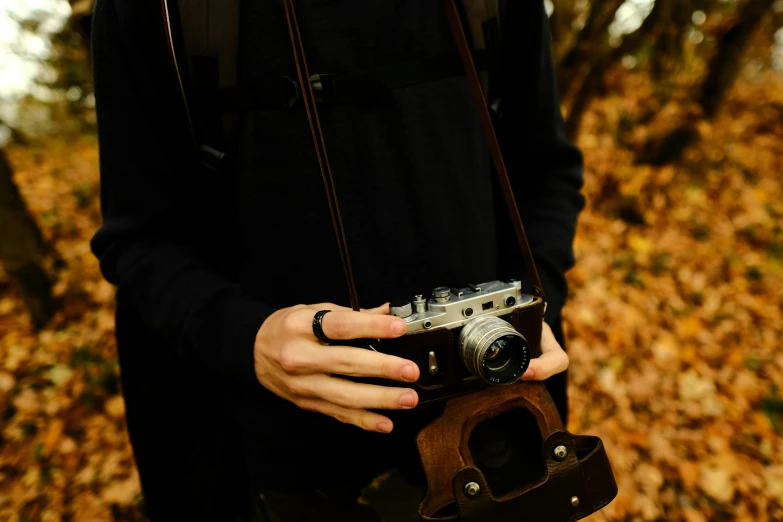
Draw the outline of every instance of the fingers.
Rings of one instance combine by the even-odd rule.
[[[365,410],[351,410],[323,400],[317,399],[301,399],[295,403],[303,409],[328,415],[344,423],[351,424],[365,430],[383,433],[388,433],[392,431],[393,427],[392,421],[386,417],[376,413]]]
[[[544,354],[540,357],[531,361],[529,366],[522,378],[525,380],[532,380],[541,381],[553,376],[566,370],[568,366],[569,362],[567,355],[561,349],[560,353],[554,353]]]
[[[404,320],[389,315],[389,303],[385,304],[375,308],[360,312],[356,312],[348,308],[328,303],[320,303],[299,308],[289,315],[287,327],[290,332],[315,339],[312,329],[312,323],[315,313],[320,310],[330,310],[331,312],[324,315],[321,322],[324,334],[331,339],[338,340],[343,340],[367,338],[393,338],[401,336],[406,332],[407,326]]]
[[[298,305],[276,311],[265,320],[258,331],[254,348],[254,361],[256,376],[262,385],[278,396],[304,409],[323,413],[366,430],[389,433],[394,426],[389,418],[367,410],[376,409],[409,409],[418,405],[418,396],[414,390],[356,383],[336,377],[331,374],[382,378],[408,382],[419,380],[419,369],[413,362],[395,356],[343,346],[329,347],[317,343],[313,330],[314,315],[319,310],[331,310],[323,319],[324,333],[332,339],[390,338],[402,335],[406,332],[405,321],[389,315],[388,304],[366,311],[358,312],[328,303],[320,303],[312,306]]]
[[[326,347],[318,345],[311,344],[297,346],[296,350],[283,351],[280,357],[280,365],[287,374],[301,374],[322,373],[361,377],[374,377],[406,382],[414,382],[419,379],[420,373],[418,366],[409,360],[394,356],[363,349],[337,346]]]
[[[367,338],[395,338],[403,335],[406,331],[407,327],[404,320],[393,316],[376,313],[335,311],[324,316],[321,324],[325,335],[331,339],[340,340]]]
[[[535,359],[531,360],[530,364],[522,378],[524,380],[535,380],[540,381],[567,370],[569,363],[569,358],[557,341],[548,325],[544,324],[541,342],[542,355]]]
[[[404,320],[393,316],[382,314],[383,307],[367,312],[355,312],[346,308],[323,303],[318,305],[323,308],[305,306],[289,308],[281,317],[278,335],[285,337],[305,337],[311,340],[316,340],[313,330],[313,319],[318,310],[325,310],[334,309],[322,317],[321,324],[325,335],[331,339],[338,340],[343,340],[367,338],[393,338],[401,336],[406,332],[407,326]]]
[[[291,393],[300,398],[306,398],[321,399],[346,409],[387,409],[396,410],[414,408],[418,403],[418,395],[414,390],[408,389],[357,383],[323,374],[317,374],[298,377],[291,380],[288,386]]]

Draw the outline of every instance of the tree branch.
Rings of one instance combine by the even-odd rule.
[[[570,92],[574,79],[578,76],[582,66],[590,61],[589,57],[593,55],[607,43],[606,34],[609,26],[614,19],[617,10],[626,0],[596,0],[590,11],[588,18],[583,28],[578,34],[574,43],[558,64],[558,91],[564,94]]]
[[[0,229],[0,258],[9,276],[18,286],[36,328],[42,328],[53,315],[57,307],[52,295],[52,282],[43,267],[41,261],[52,252],[44,240],[39,228],[29,214],[19,191],[13,181],[11,167],[6,157],[4,150],[0,148],[0,221],[3,225]]]
[[[699,101],[707,118],[712,118],[715,114],[727,91],[737,77],[740,68],[739,64],[751,35],[761,21],[764,15],[769,12],[775,0],[749,0],[740,12],[738,23],[728,30],[721,39],[717,50],[708,64],[708,73],[702,86]]]
[[[10,134],[12,142],[20,145],[25,146],[29,145],[29,141],[27,137],[23,133],[0,118],[0,127],[4,127],[9,129]]]
[[[676,0],[656,0],[652,10],[639,28],[634,32],[625,36],[620,46],[612,49],[607,43],[594,60],[588,64],[589,69],[572,99],[565,125],[565,132],[570,139],[575,139],[583,116],[589,103],[602,87],[604,76],[610,67],[624,56],[636,53],[649,38],[655,38],[661,21],[665,19],[662,15],[666,10],[668,5]]]
[[[766,13],[770,12],[774,0],[749,0],[739,11],[735,24],[720,38],[717,49],[707,64],[707,73],[700,87],[698,103],[702,110],[701,118],[712,119],[725,98],[726,93],[738,75],[740,68],[740,62],[751,36],[760,23]],[[681,125],[670,133],[658,138],[654,138],[647,143],[637,158],[637,163],[661,165],[678,160],[686,148],[694,142],[698,136],[695,127],[698,115],[689,118]]]

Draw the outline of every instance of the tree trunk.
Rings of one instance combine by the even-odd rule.
[[[660,16],[669,21],[661,30],[661,33],[653,45],[650,54],[650,72],[657,91],[661,90],[659,86],[666,81],[668,77],[674,74],[681,61],[683,41],[687,32],[691,27],[691,17],[696,8],[693,5],[693,0],[679,0],[678,2],[668,3]]]
[[[723,36],[719,41],[717,50],[707,64],[707,73],[701,85],[698,103],[702,110],[702,118],[712,119],[723,101],[728,90],[736,78],[740,70],[740,61],[751,36],[760,23],[766,13],[770,12],[774,0],[749,0],[739,11],[736,22]],[[686,148],[695,141],[699,134],[695,131],[696,117],[691,117],[669,134],[654,139],[647,143],[637,159],[637,163],[661,165],[678,160]]]
[[[572,0],[553,0],[554,9],[550,18],[550,31],[552,36],[553,46],[553,51],[555,62],[559,62],[564,52],[563,50],[570,44],[571,32],[571,25],[574,17]]]
[[[13,181],[11,168],[3,149],[0,149],[0,260],[11,280],[18,285],[23,299],[29,311],[34,327],[40,329],[47,323],[56,310],[56,305],[51,293],[52,283],[42,265],[43,260],[52,253],[43,238],[39,229],[27,211],[19,191]]]
[[[614,19],[615,13],[626,0],[595,0],[584,26],[578,34],[574,43],[558,64],[558,90],[565,98],[570,93],[574,85],[574,81],[591,61],[591,57],[597,54],[606,45],[608,28]]]
[[[715,54],[708,65],[708,73],[701,90],[700,103],[707,118],[713,118],[723,99],[725,94],[736,78],[740,69],[740,61],[750,37],[766,13],[770,11],[774,0],[749,0],[740,13],[738,23],[725,33]]]
[[[81,36],[83,44],[85,49],[88,62],[91,68],[91,34],[92,16],[95,0],[69,0],[72,11],[68,21],[72,28],[78,32]]]
[[[0,127],[6,128],[10,134],[10,141],[15,144],[25,146],[29,145],[29,141],[25,135],[13,126],[10,125],[0,118]]]
[[[627,54],[635,54],[644,43],[650,38],[655,38],[656,32],[664,20],[660,13],[665,11],[667,5],[675,0],[656,0],[652,10],[637,31],[625,36],[620,46],[616,48],[612,48],[606,45],[600,51],[596,50],[594,60],[586,62],[588,71],[572,98],[565,123],[565,131],[570,140],[574,140],[578,131],[583,116],[590,102],[600,90],[603,85],[604,76],[611,66]]]

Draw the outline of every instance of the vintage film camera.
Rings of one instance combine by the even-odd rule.
[[[419,294],[410,301],[396,301],[391,303],[391,314],[403,318],[407,324],[407,334],[400,338],[380,341],[372,345],[374,349],[414,361],[420,368],[420,378],[412,387],[418,392],[420,404],[465,394],[491,386],[511,385],[522,377],[532,358],[540,354],[541,323],[543,319],[544,305],[541,299],[523,292],[521,281],[510,280],[467,285],[463,288],[436,287],[428,298]]]

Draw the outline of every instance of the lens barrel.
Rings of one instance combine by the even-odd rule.
[[[467,322],[461,331],[458,344],[462,362],[471,373],[479,377],[489,384],[500,385],[508,385],[517,382],[528,367],[530,360],[530,348],[526,339],[507,322],[499,318],[491,316],[482,316]]]

